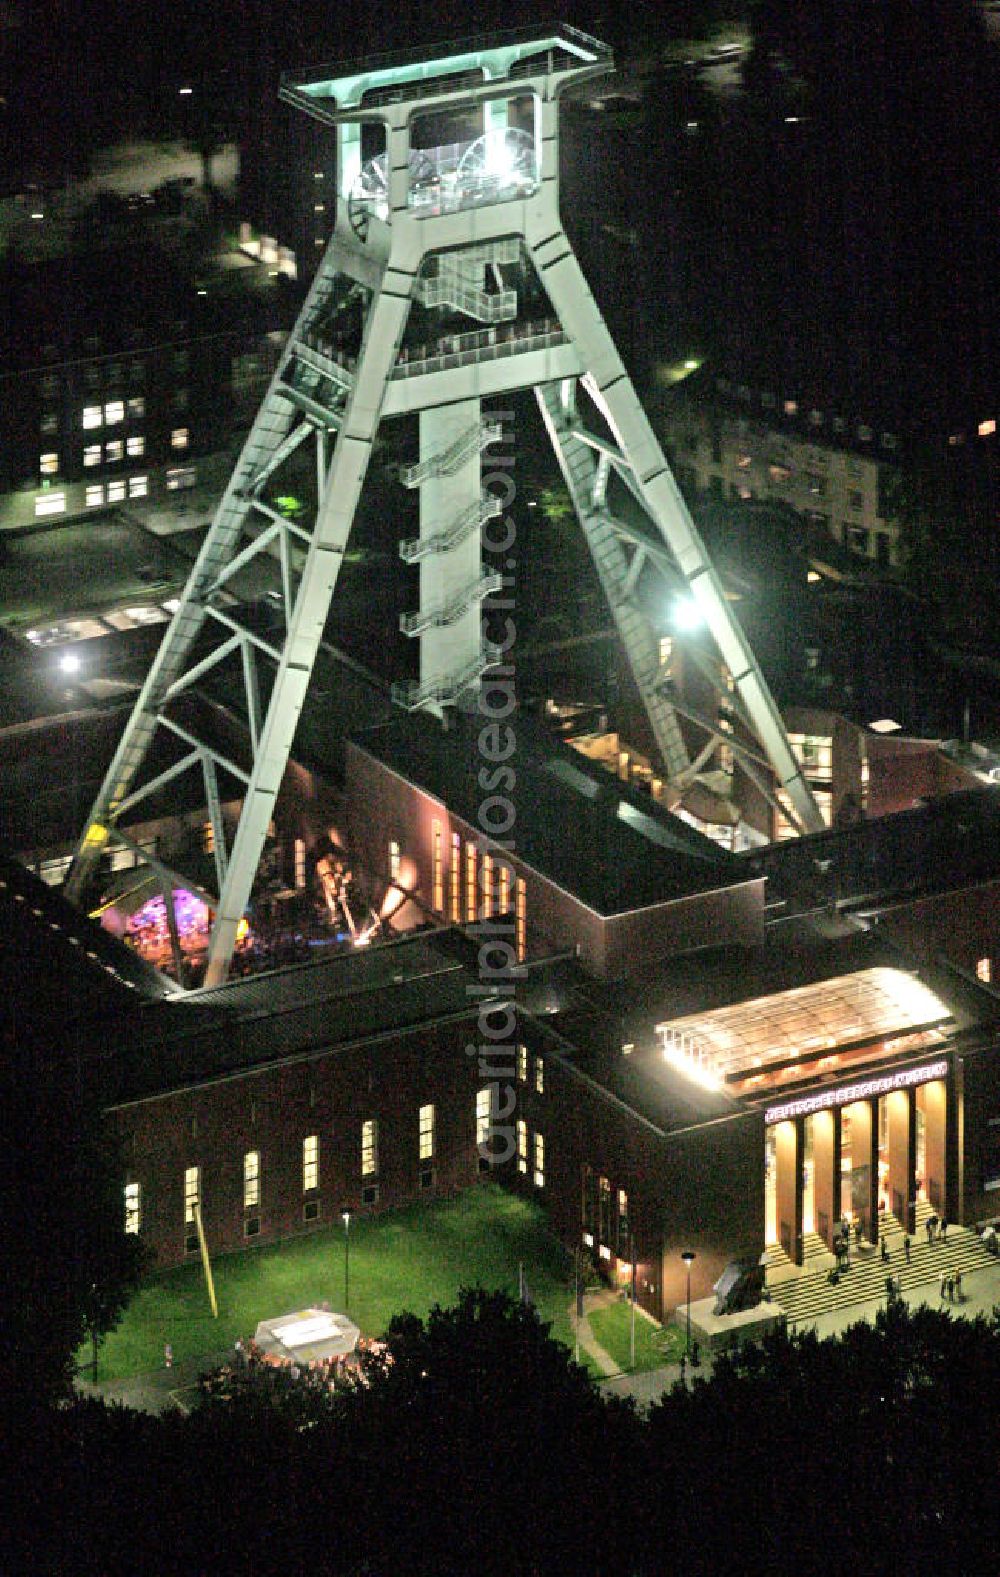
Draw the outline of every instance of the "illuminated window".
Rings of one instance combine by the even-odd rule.
[[[59,468],[59,460],[57,452],[47,452],[41,454],[39,460],[39,470],[41,475],[46,476],[57,475]]]
[[[58,414],[53,413],[43,413],[40,419],[40,431],[44,434],[53,434],[58,432],[59,424]]]
[[[145,440],[144,435],[130,435],[126,441],[126,451],[129,456],[134,457],[142,456],[145,452]]]
[[[630,1233],[628,1211],[628,1195],[624,1189],[619,1189],[617,1196],[617,1235],[618,1239],[617,1252],[619,1258],[630,1259]]]
[[[104,407],[104,417],[106,425],[115,425],[124,421],[124,403],[120,400],[114,400],[106,403]]]
[[[319,1185],[319,1143],[318,1136],[314,1134],[304,1137],[302,1151],[302,1162],[303,1192],[308,1193],[317,1189]]]
[[[491,1123],[491,1088],[487,1086],[479,1090],[476,1097],[476,1141],[477,1147],[482,1148],[487,1145],[489,1139]]]
[[[810,780],[814,778],[829,779],[832,772],[832,736],[816,736],[800,733],[789,733],[788,738],[793,754],[798,762],[803,766],[805,774]]]
[[[434,820],[432,834],[432,906],[436,913],[444,913],[443,881],[442,840],[442,826],[440,821]]]
[[[109,481],[107,488],[108,503],[122,501],[126,498],[126,485],[123,479]]]
[[[126,1233],[137,1234],[141,1227],[141,1188],[138,1182],[125,1184],[124,1193],[124,1229]]]
[[[299,891],[306,887],[306,847],[304,839],[296,838],[294,845],[294,885]]]
[[[982,421],[978,424],[977,429],[978,436],[983,437],[995,435],[997,428],[996,419],[990,418]]]
[[[101,465],[102,455],[102,448],[100,444],[93,444],[84,446],[83,455],[83,461],[84,467],[92,467]]]
[[[88,485],[85,490],[85,503],[89,507],[104,505],[104,488],[101,483]]]
[[[202,823],[201,832],[202,852],[208,854],[213,854],[215,850],[215,842],[214,827],[212,821],[209,819]]]
[[[168,469],[166,473],[166,489],[172,491],[193,488],[197,480],[197,473],[195,467],[179,467]]]
[[[200,1167],[195,1166],[184,1169],[184,1220],[186,1225],[194,1223],[194,1207],[200,1203]]]
[[[794,416],[798,414],[798,402],[792,399],[788,399],[783,402],[783,413],[789,416]]]
[[[500,878],[499,885],[499,913],[502,915],[509,914],[510,908],[511,868],[504,862],[500,867],[499,874]]]
[[[534,1184],[538,1187],[544,1187],[545,1179],[545,1148],[543,1134],[536,1132],[534,1136]]]
[[[260,1153],[256,1149],[245,1153],[243,1167],[243,1179],[244,1209],[259,1208],[260,1200]]]
[[[490,854],[484,853],[481,877],[482,901],[482,917],[487,918],[492,917],[493,909],[494,873],[495,866],[493,858]]]
[[[127,404],[127,413],[130,420],[142,419],[145,415],[145,400],[144,396],[133,396],[128,399]]]
[[[66,507],[66,501],[64,492],[46,492],[36,497],[34,511],[36,517],[51,515],[64,512]]]
[[[389,877],[390,881],[394,882],[398,881],[400,868],[400,843],[396,840],[390,840],[389,849]]]
[[[188,427],[179,427],[172,430],[171,435],[171,448],[175,450],[183,450],[188,447],[190,434]]]
[[[519,1082],[523,1083],[527,1083],[528,1056],[527,1049],[524,1044],[519,1044],[517,1048],[517,1077]]]
[[[419,1107],[419,1158],[421,1162],[427,1162],[433,1160],[435,1148],[435,1108],[433,1104],[427,1104]]]
[[[526,1175],[528,1170],[528,1130],[526,1121],[518,1118],[517,1125],[517,1144],[518,1170],[520,1174]]]
[[[129,479],[128,484],[128,497],[134,498],[147,496],[149,489],[147,476],[136,476]]]
[[[456,924],[460,922],[461,916],[460,900],[461,878],[461,845],[459,833],[453,833],[451,839],[451,858],[449,872],[449,912],[451,921]]]
[[[87,406],[83,408],[82,419],[82,425],[84,429],[92,429],[99,428],[103,423],[103,417],[102,408],[98,405],[93,406]]]
[[[536,1055],[534,1065],[534,1087],[537,1094],[544,1094],[544,1058],[540,1055]]]
[[[369,1119],[362,1122],[361,1141],[361,1174],[363,1178],[375,1177],[378,1170],[378,1124],[376,1120]]]
[[[736,465],[739,470],[747,470],[751,467],[752,459],[751,455],[747,453],[740,453],[736,459]]]
[[[477,917],[477,855],[476,844],[472,841],[468,841],[465,848],[466,866],[465,905],[465,918],[468,923],[474,923]]]
[[[978,960],[976,967],[977,978],[982,982],[987,984],[991,982],[991,959],[988,957],[983,957]]]
[[[114,440],[106,443],[105,448],[105,457],[108,462],[119,462],[123,459],[124,451],[123,441],[119,440]]]
[[[523,961],[526,955],[527,917],[526,892],[526,885],[524,879],[518,878],[516,882],[516,909],[515,916],[516,948],[518,960]]]

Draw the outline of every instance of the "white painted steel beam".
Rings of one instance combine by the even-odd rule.
[[[656,633],[638,598],[646,564],[693,595],[736,686],[737,711],[749,722],[804,828],[822,825],[759,669],[731,610],[563,231],[558,205],[558,98],[565,86],[612,70],[610,50],[572,29],[559,28],[539,43],[476,40],[463,80],[434,81],[440,63],[365,63],[335,81],[305,77],[283,87],[282,96],[335,130],[339,158],[336,228],[83,831],[66,887],[78,899],[123,813],[200,761],[216,847],[220,890],[205,983],[224,980],[271,821],[380,423],[391,416],[420,416],[420,458],[400,479],[421,489],[420,535],[402,548],[420,575],[420,609],[403,622],[421,641],[420,679],[392,689],[401,706],[439,712],[472,691],[501,653],[482,641],[481,601],[502,577],[482,571],[480,534],[495,508],[482,497],[481,452],[492,433],[480,403],[533,387],[676,796],[709,757],[704,744],[692,761],[664,684]],[[239,651],[252,762],[249,773],[169,713],[172,703]],[[284,629],[265,640],[223,607],[238,572],[263,555],[277,559]],[[475,105],[486,131],[475,158],[444,148],[427,184],[428,151],[410,152],[410,125],[415,114]],[[309,528],[286,519],[262,495],[302,443],[315,434],[316,507]],[[413,298],[455,310],[487,326],[400,353]],[[518,271],[529,258],[553,311],[538,322],[518,323]],[[145,784],[136,782],[154,736],[162,728],[193,748]],[[386,137],[382,172],[363,196],[362,124],[380,124]],[[218,771],[246,785],[241,813],[227,857]],[[616,516],[607,495],[614,477],[629,490],[651,522],[648,536]],[[534,97],[533,141],[509,121],[507,100],[526,93]],[[348,354],[339,313],[346,305],[363,316],[360,347]],[[584,425],[575,409],[580,379],[608,433]],[[491,159],[496,138],[526,161],[513,174]],[[266,706],[257,669],[261,655],[276,666]]]

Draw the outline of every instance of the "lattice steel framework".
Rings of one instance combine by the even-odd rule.
[[[780,790],[798,830],[820,830],[822,820],[788,744],[782,721],[564,233],[558,205],[559,99],[567,86],[614,70],[608,48],[571,28],[546,35],[514,33],[469,41],[434,58],[388,57],[333,72],[322,69],[283,83],[281,97],[331,128],[339,152],[335,230],[93,807],[68,879],[68,895],[80,900],[120,820],[185,769],[200,769],[213,830],[219,897],[205,982],[223,980],[258,867],[381,421],[397,416],[419,417],[420,459],[399,480],[420,493],[420,536],[399,544],[402,557],[419,568],[420,609],[402,616],[401,629],[420,643],[420,679],[394,688],[395,700],[408,708],[439,712],[473,690],[497,654],[482,641],[482,606],[499,584],[481,565],[481,531],[499,505],[482,491],[481,453],[499,434],[481,406],[515,390],[533,389],[662,757],[665,780],[676,801],[723,738],[773,804]],[[650,570],[694,599],[730,678],[726,702],[740,732],[723,734],[716,718],[699,718],[707,742],[692,759],[661,662],[657,634],[637,594],[639,579]],[[247,762],[237,761],[176,714],[181,697],[226,662],[240,667],[248,737]],[[278,560],[281,582],[281,633],[264,635],[242,618],[227,589],[240,570],[261,553]],[[275,505],[275,481],[306,440],[316,448],[316,503],[311,522],[290,520]],[[413,303],[462,315],[482,326],[413,351],[405,335]],[[451,114],[479,120],[477,135],[443,147],[417,147],[412,134],[418,119]],[[187,746],[179,761],[139,782],[152,742],[163,729]],[[239,783],[243,806],[230,848],[226,846],[218,773]],[[544,321],[523,321],[517,284],[530,276],[550,304]],[[613,479],[642,507],[642,528],[620,519],[608,497]],[[581,388],[593,413],[588,424],[578,409]],[[364,158],[372,136],[384,139],[382,150]],[[718,687],[719,664],[704,667]]]

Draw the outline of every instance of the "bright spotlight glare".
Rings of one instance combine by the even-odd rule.
[[[68,652],[61,657],[59,666],[64,673],[69,674],[73,674],[78,672],[80,668],[80,658],[76,653]]]
[[[505,129],[487,136],[485,165],[486,173],[502,182],[510,181],[515,173],[515,165],[512,151],[507,142]]]
[[[703,624],[703,617],[700,607],[693,599],[687,598],[678,600],[674,608],[674,625],[678,630],[691,631],[698,629]]]

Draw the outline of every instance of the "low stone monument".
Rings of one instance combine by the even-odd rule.
[[[765,1298],[765,1259],[739,1259],[729,1262],[714,1286],[714,1298],[702,1298],[690,1304],[691,1342],[707,1353],[715,1353],[748,1341],[758,1341],[771,1330],[785,1323],[785,1313]],[[682,1303],[674,1310],[674,1322],[686,1329],[688,1317],[688,1304]]]

